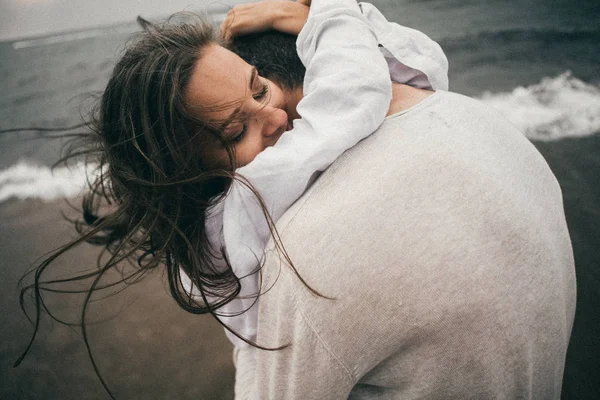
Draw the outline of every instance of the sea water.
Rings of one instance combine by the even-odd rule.
[[[440,43],[450,62],[450,90],[479,98],[502,113],[533,141],[572,140],[600,132],[600,28],[600,3],[596,1],[491,0],[487,1],[430,0],[426,1],[373,1],[390,20],[421,30]],[[96,97],[102,90],[131,33],[140,28],[132,21],[131,23],[24,40],[0,43],[0,129],[36,126],[43,127],[59,127],[77,124],[90,110]],[[0,134],[0,202],[13,198],[37,198],[49,200],[59,197],[77,195],[86,182],[85,169],[79,164],[70,169],[58,167],[52,174],[49,168],[59,157],[62,141],[48,138],[49,134],[32,131]],[[216,12],[212,18],[218,23],[224,14]]]

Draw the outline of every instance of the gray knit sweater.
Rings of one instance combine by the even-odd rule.
[[[379,130],[340,157],[277,223],[284,244],[300,275],[316,290],[331,300],[313,295],[273,251],[268,252],[263,274],[263,291],[272,288],[259,299],[258,342],[264,346],[290,345],[280,351],[242,350],[237,353],[236,397],[258,399],[466,399],[514,398],[559,399],[565,358],[576,303],[573,254],[565,220],[560,187],[543,158],[526,138],[496,112],[473,99],[440,90],[418,105],[386,119]]]

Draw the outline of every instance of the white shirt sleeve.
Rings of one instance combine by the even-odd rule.
[[[276,144],[260,153],[251,163],[236,171],[259,192],[274,222],[300,197],[317,173],[327,168],[339,155],[376,130],[384,120],[391,100],[391,84],[387,63],[378,48],[377,36],[355,0],[313,0],[308,19],[297,40],[297,51],[306,68],[304,83],[304,97],[296,107],[302,119],[294,120],[293,129],[283,134]],[[256,332],[257,307],[253,306],[259,290],[259,280],[254,272],[263,254],[263,250],[270,237],[269,226],[257,199],[244,183],[236,180],[224,200],[210,210],[216,219],[222,218],[222,237],[219,232],[219,224],[212,224],[212,234],[221,237],[234,272],[240,279],[241,291],[237,298],[220,309],[219,315],[236,315],[232,318],[224,317],[223,322],[248,339],[254,339]],[[228,332],[229,337],[237,346],[246,347],[244,343]]]
[[[387,62],[392,81],[423,89],[448,90],[448,61],[443,51],[439,45],[422,32],[388,21],[382,13],[372,4],[363,2],[359,6],[376,34],[380,45],[380,49]]]

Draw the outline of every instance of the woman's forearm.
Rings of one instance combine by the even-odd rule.
[[[238,5],[232,8],[221,25],[222,36],[227,39],[238,36],[261,32],[272,29],[297,36],[302,29],[308,17],[310,7],[299,2],[283,1],[260,1],[262,2],[251,3]]]
[[[307,20],[309,12],[309,7],[301,4],[298,2],[285,2],[283,7],[281,7],[275,15],[273,22],[273,29],[282,32],[298,36]]]

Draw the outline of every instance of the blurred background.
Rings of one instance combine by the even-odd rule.
[[[565,399],[596,399],[600,394],[600,184],[600,5],[597,0],[380,0],[372,2],[392,21],[421,30],[440,43],[450,62],[450,90],[482,99],[512,120],[543,154],[561,184],[576,261],[578,292],[577,312],[568,354],[563,389]],[[102,399],[108,397],[93,371],[79,331],[43,318],[40,334],[25,361],[17,368],[11,367],[27,344],[32,329],[19,307],[17,282],[35,260],[74,237],[74,229],[60,214],[74,215],[62,197],[76,198],[84,181],[83,169],[49,171],[49,166],[59,158],[61,142],[38,132],[0,133],[0,378],[0,399]],[[92,104],[90,94],[101,92],[130,34],[137,30],[136,15],[155,20],[181,10],[207,12],[217,24],[232,5],[243,1],[135,0],[0,0],[0,130],[30,126],[59,127],[77,124]],[[175,395],[182,399],[232,398],[234,376],[230,346],[218,324],[209,317],[186,314],[169,297],[164,275],[159,270],[123,292],[92,305],[88,333],[98,366],[117,398],[163,399]],[[58,261],[65,274],[94,266],[98,250],[84,245]],[[54,296],[47,302],[63,317],[77,323],[79,304],[68,297]]]

